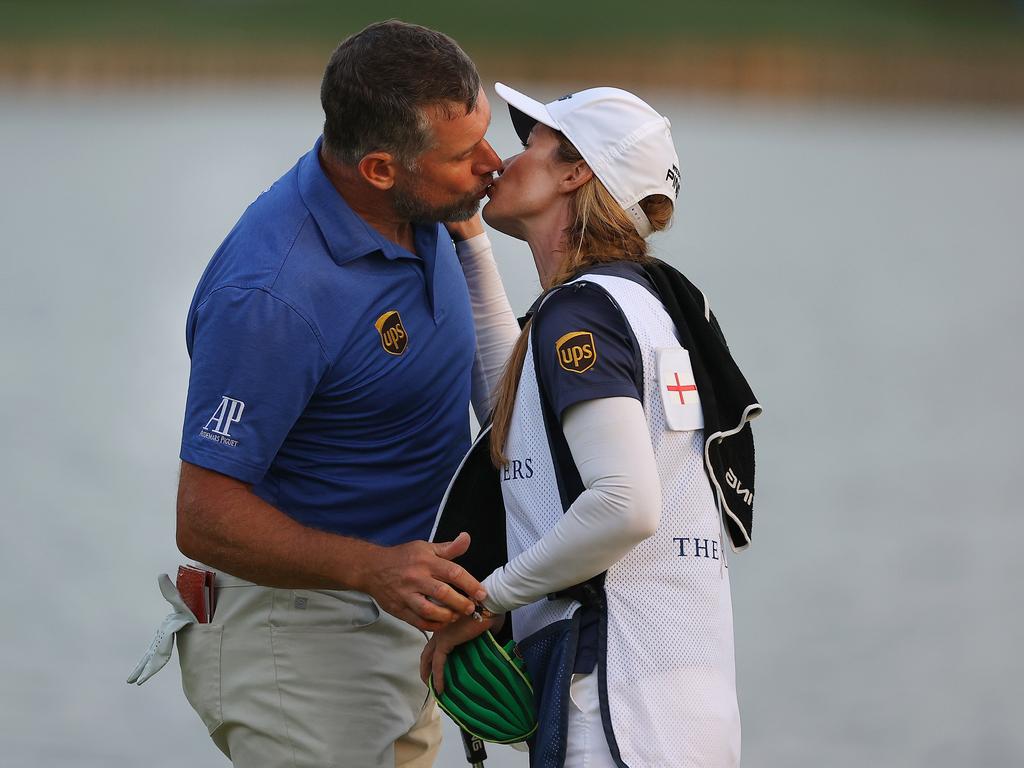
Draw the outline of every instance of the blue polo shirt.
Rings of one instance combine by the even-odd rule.
[[[187,317],[186,339],[191,369],[180,456],[183,460],[250,483],[255,494],[305,525],[389,545],[428,537],[442,493],[469,444],[469,395],[475,340],[467,288],[451,241],[442,225],[415,227],[415,254],[386,239],[356,215],[330,183],[319,164],[320,141],[247,209],[212,259],[200,281]]]

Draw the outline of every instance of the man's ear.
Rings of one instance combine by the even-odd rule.
[[[571,165],[563,175],[559,182],[559,191],[566,193],[572,193],[592,178],[594,174],[587,163],[583,161],[579,161]]]
[[[394,184],[397,173],[397,164],[393,156],[386,152],[379,151],[366,154],[359,162],[357,167],[361,177],[370,184],[380,190],[390,190]]]

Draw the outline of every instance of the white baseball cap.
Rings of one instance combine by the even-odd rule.
[[[622,208],[630,215],[640,235],[646,238],[653,230],[638,202],[650,195],[662,194],[675,204],[680,182],[679,160],[672,141],[669,120],[632,93],[613,87],[597,87],[569,94],[547,104],[543,104],[499,82],[495,84],[496,93],[508,103],[514,128],[525,144],[534,125],[539,122],[565,135]]]

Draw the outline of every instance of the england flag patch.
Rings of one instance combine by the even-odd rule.
[[[690,431],[704,428],[703,412],[693,373],[688,351],[682,347],[657,348],[658,376],[658,384],[668,427],[671,431]]]

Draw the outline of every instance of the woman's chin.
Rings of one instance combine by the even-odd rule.
[[[488,201],[482,208],[481,213],[484,220],[490,227],[502,233],[517,239],[522,240],[526,238],[522,234],[520,223],[515,217],[504,215],[496,208],[493,201]]]

